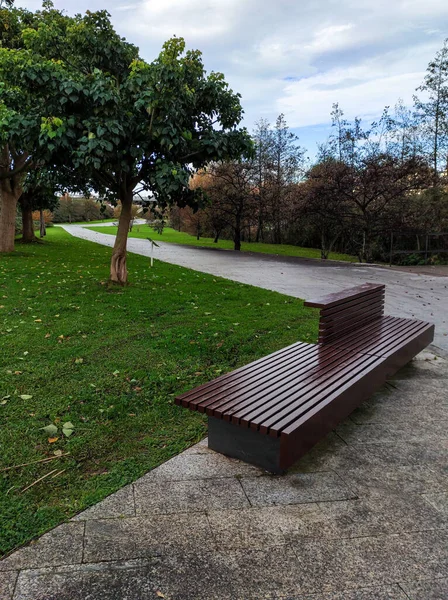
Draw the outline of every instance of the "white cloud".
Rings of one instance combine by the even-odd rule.
[[[105,7],[111,13],[118,31],[140,47],[142,56],[149,60],[155,58],[165,40],[173,35],[185,37],[188,47],[202,49],[206,69],[223,71],[232,88],[242,94],[247,126],[251,127],[261,115],[272,120],[282,110],[291,125],[303,127],[328,123],[332,102],[339,102],[348,117],[379,115],[385,105],[393,105],[400,96],[408,103],[416,86],[421,82],[427,64],[441,46],[448,31],[448,1],[441,0],[274,0],[133,0],[55,0],[55,5],[72,13],[87,10],[98,10]],[[36,8],[36,0],[18,0],[31,8]]]

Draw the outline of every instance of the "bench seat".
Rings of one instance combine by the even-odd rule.
[[[352,297],[357,294],[350,289],[343,294],[345,311],[335,310],[341,303],[330,306],[334,295],[307,304],[322,309],[319,344],[297,343],[198,387],[177,397],[176,404],[208,414],[210,447],[227,455],[242,459],[276,473],[284,471],[353,411],[360,403],[383,385],[386,380],[432,341],[435,326],[418,320],[384,316],[375,309],[379,302],[374,303],[374,319],[365,312],[365,298],[372,305],[373,290],[384,297],[384,286],[368,284],[354,289],[362,292],[356,305]],[[362,307],[354,312],[357,305]]]

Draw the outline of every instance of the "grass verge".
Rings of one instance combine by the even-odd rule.
[[[149,237],[154,240],[185,245],[233,250],[233,242],[230,240],[220,240],[215,244],[212,238],[200,238],[198,241],[195,236],[166,227],[162,234],[156,233],[151,226],[144,224],[142,225],[135,225],[129,235],[130,237],[141,238],[145,239]],[[321,254],[319,249],[302,247],[283,244],[254,243],[242,242],[242,251],[247,252],[267,253],[275,255],[317,259],[321,260]],[[347,262],[357,262],[359,258],[347,254],[335,253],[330,253],[329,259]],[[89,229],[103,233],[116,235],[118,227],[114,226],[97,228],[89,226]]]
[[[21,247],[16,253],[0,257],[0,552],[5,553],[35,537],[125,485],[202,438],[207,431],[204,417],[173,405],[173,396],[234,368],[298,340],[315,341],[317,330],[316,314],[297,299],[159,262],[151,270],[145,257],[129,254],[130,287],[112,289],[107,283],[111,249],[70,236],[61,228],[52,228],[43,243]],[[54,452],[71,454],[47,462],[5,470],[9,467],[56,456]],[[62,425],[70,421],[73,433],[68,438],[62,431]],[[50,476],[23,492],[28,485],[54,470]],[[49,425],[57,427],[56,434],[41,429]]]

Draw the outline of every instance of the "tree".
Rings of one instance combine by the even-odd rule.
[[[350,211],[350,206],[347,199],[350,194],[349,184],[350,180],[346,176],[346,164],[337,159],[321,157],[320,161],[315,164],[309,171],[305,182],[301,183],[299,187],[300,193],[298,198],[301,202],[300,213],[309,219],[319,235],[322,259],[327,259],[339,237],[343,234],[347,227],[347,217]]]
[[[330,182],[326,181],[324,187],[333,188],[334,197],[342,200],[344,207],[344,230],[352,232],[351,247],[357,251],[361,261],[372,260],[374,242],[381,233],[390,232],[398,221],[404,206],[412,195],[427,186],[429,181],[429,170],[426,160],[416,153],[413,147],[396,143],[397,136],[396,123],[386,109],[380,119],[370,125],[369,129],[364,129],[359,118],[352,123],[342,119],[343,113],[336,104],[333,111],[334,132],[325,146],[320,150],[320,161],[327,161],[326,165],[337,164],[337,178],[333,167],[330,171],[333,175]]]
[[[105,11],[68,20],[60,18],[57,23],[64,29],[65,46],[55,49],[54,57],[65,62],[67,74],[73,74],[63,87],[67,95],[66,116],[55,130],[55,139],[68,150],[75,167],[87,175],[90,185],[102,198],[121,203],[122,207],[111,263],[111,280],[120,283],[127,282],[126,249],[134,191],[138,188],[152,192],[161,208],[174,203],[196,206],[200,197],[188,187],[191,174],[209,161],[239,155],[251,146],[246,131],[235,128],[243,115],[239,96],[230,90],[221,73],[205,74],[200,51],[186,51],[183,39],[175,38],[164,44],[161,55],[150,65],[139,58],[137,49],[116,34]],[[43,45],[47,49],[48,33],[44,28],[39,28],[31,46],[38,52]]]
[[[305,150],[298,144],[299,138],[289,130],[284,115],[280,114],[271,133],[271,139],[267,150],[270,164],[268,180],[264,187],[268,205],[269,217],[272,226],[273,236],[273,242],[280,244],[282,240],[282,232],[288,220],[288,214],[285,209],[289,203],[289,196],[293,185],[297,183],[305,173]]]
[[[417,97],[414,98],[417,115],[421,122],[427,140],[428,150],[431,159],[433,171],[433,184],[437,185],[439,177],[439,171],[448,169],[448,38],[442,48],[436,55],[433,61],[429,63],[424,81],[418,90],[424,92],[427,97],[426,101],[422,100]]]
[[[255,130],[253,134],[254,148],[254,178],[256,183],[257,197],[258,202],[257,212],[258,220],[255,241],[257,242],[264,237],[264,227],[267,216],[267,197],[271,179],[273,140],[272,132],[269,122],[265,119],[260,119],[255,125]]]
[[[250,160],[243,161],[230,161],[214,164],[209,168],[202,185],[211,201],[210,206],[206,209],[206,213],[210,213],[209,222],[219,223],[219,231],[215,229],[215,240],[225,226],[231,231],[235,250],[240,252],[243,231],[251,225],[254,220],[256,205],[256,190],[254,184],[254,163]]]
[[[23,191],[19,199],[19,203],[22,216],[22,241],[28,243],[36,241],[34,226],[33,212],[38,211],[42,214],[45,209],[52,210],[56,207],[58,200],[56,192],[55,174],[43,168],[36,167],[28,172],[23,187]],[[44,223],[41,217],[41,225],[40,229],[41,237],[45,235]]]
[[[54,94],[54,89],[48,84],[60,69],[60,65],[36,55],[27,48],[25,38],[37,21],[34,14],[22,9],[2,10],[0,12],[1,45],[0,50],[0,77],[2,81],[0,88],[0,252],[11,252],[14,248],[15,224],[17,203],[22,194],[27,172],[37,165],[43,164],[42,158],[44,154],[49,158],[51,154],[47,145],[52,127],[58,120],[51,116],[57,113],[60,108],[60,94]]]
[[[114,203],[121,200],[122,208],[111,264],[111,280],[121,283],[127,282],[126,248],[134,190],[139,187],[154,194],[160,206],[176,203],[182,206],[199,204],[200,193],[189,189],[189,180],[192,173],[211,160],[238,156],[252,147],[247,132],[237,127],[242,115],[239,95],[230,90],[221,73],[205,74],[200,51],[186,51],[183,39],[174,38],[165,44],[158,59],[149,65],[139,58],[137,49],[116,34],[105,11],[69,17],[53,9],[51,2],[47,2],[43,11],[36,13],[36,24],[22,34],[25,49],[10,59],[1,72],[7,75],[10,84],[23,78],[23,71],[31,57],[44,70],[51,67],[52,73],[32,72],[34,97],[45,92],[49,98],[58,97],[57,106],[52,105],[39,114],[39,129],[41,146],[46,148],[45,161],[56,160],[58,168],[70,167],[80,182],[85,182],[103,198]]]

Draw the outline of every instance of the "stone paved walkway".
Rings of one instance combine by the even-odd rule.
[[[448,592],[448,362],[424,352],[284,476],[274,477],[256,468],[209,451],[205,440],[123,489],[0,562],[0,600],[144,600],[162,598],[169,600],[254,600],[269,599],[308,600],[447,600]]]
[[[327,262],[299,258],[248,253],[243,253],[157,242],[159,246],[155,252],[155,258],[171,263],[300,298],[310,298],[334,292],[366,282],[367,281],[387,284],[386,303],[386,313],[395,316],[416,318],[434,323],[436,327],[435,338],[435,346],[448,353],[448,316],[447,312],[448,286],[448,277],[399,271],[385,268],[332,261]],[[114,246],[115,236],[90,230],[84,227],[66,224],[64,227],[71,235],[107,246]],[[146,239],[128,238],[128,251],[147,256],[151,254],[151,248]]]

